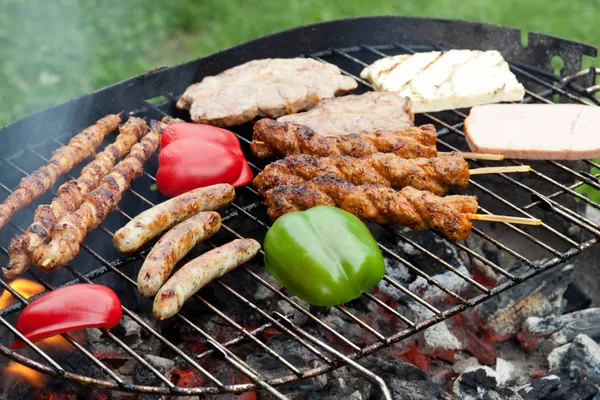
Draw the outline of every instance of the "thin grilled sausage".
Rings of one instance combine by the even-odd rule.
[[[153,313],[157,319],[162,320],[172,317],[179,311],[186,300],[211,281],[223,275],[233,269],[251,260],[260,251],[260,244],[254,239],[237,239],[227,244],[205,253],[189,262],[173,275],[159,291],[154,300]]]
[[[154,246],[148,255],[139,272],[137,282],[139,291],[143,296],[150,297],[155,295],[171,273],[174,267],[196,244],[209,238],[217,232],[221,226],[221,219],[219,214],[215,212],[201,212],[180,223],[167,232]]]
[[[182,221],[199,212],[216,210],[225,206],[232,202],[235,197],[234,187],[228,184],[219,184],[195,189],[159,204],[141,213],[116,232],[113,238],[113,243],[116,249],[124,254],[136,251],[153,238]]]

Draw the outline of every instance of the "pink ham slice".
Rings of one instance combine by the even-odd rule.
[[[534,159],[576,160],[600,157],[600,107],[570,104],[496,104],[472,107],[464,126],[465,135],[470,149],[475,152],[504,154],[505,158]]]

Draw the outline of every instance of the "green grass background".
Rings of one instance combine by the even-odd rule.
[[[373,15],[401,15],[456,18],[506,25],[529,31],[533,30],[594,44],[600,44],[600,0],[429,0],[396,1],[392,0],[324,1],[303,0],[281,1],[235,0],[179,1],[139,0],[0,0],[0,93],[2,100],[0,111],[0,127],[32,112],[129,77],[156,66],[176,64],[268,33],[304,24],[346,17]]]

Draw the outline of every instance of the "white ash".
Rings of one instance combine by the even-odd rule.
[[[595,379],[600,379],[600,346],[587,335],[580,334],[570,344],[562,346],[554,350],[548,357],[548,361],[551,371],[559,371],[570,376],[572,378],[583,376]],[[568,348],[565,350],[561,348],[566,347]]]
[[[534,317],[529,318],[524,322],[520,340],[525,346],[530,342],[535,343],[536,348],[543,348],[547,351],[570,342],[579,334],[584,334],[596,340],[600,339],[600,308],[590,308],[559,316],[553,315],[544,318]]]
[[[462,344],[450,331],[445,322],[441,322],[419,333],[418,337],[420,349],[424,354],[433,355],[438,351],[455,352],[462,350]]]
[[[123,314],[120,324],[123,328],[125,332],[124,331],[124,336],[141,336],[141,325],[140,325],[129,317],[130,316],[124,315]]]
[[[174,368],[175,364],[175,362],[171,359],[161,357],[148,354],[143,356],[145,360],[154,367],[166,371],[170,371]]]
[[[456,361],[453,365],[453,371],[459,374],[463,373],[468,369],[472,370],[477,368],[481,366],[477,358],[473,357],[469,357],[461,360]]]
[[[496,358],[496,365],[495,370],[497,378],[498,386],[502,386],[508,382],[511,378],[515,368],[511,363],[501,358]]]
[[[446,300],[449,296],[445,292],[433,285],[428,283],[426,279],[422,277],[418,277],[409,285],[408,289],[430,303],[438,303]],[[455,293],[460,294],[467,290],[469,287],[469,283],[452,271],[448,271],[441,274],[434,275],[433,278],[438,282]],[[464,265],[462,265],[456,269],[468,277],[471,277],[469,272]]]

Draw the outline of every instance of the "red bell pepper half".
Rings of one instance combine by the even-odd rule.
[[[59,334],[92,327],[101,328],[111,328],[117,325],[121,319],[122,311],[121,303],[115,292],[106,286],[95,284],[76,284],[64,287],[45,294],[28,304],[21,313],[15,325],[16,329],[30,340],[34,342]],[[17,337],[10,348],[19,348],[24,347],[25,343]]]
[[[253,175],[241,149],[239,141],[231,131],[207,125],[186,123],[177,123],[169,126],[164,132],[161,138],[161,147],[159,155],[159,168],[157,172],[157,187],[164,196],[173,197],[197,188],[222,183],[227,183],[237,187],[245,185],[252,180]]]

